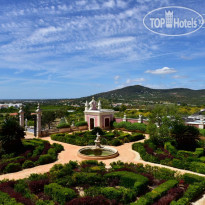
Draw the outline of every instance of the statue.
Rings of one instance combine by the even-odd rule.
[[[94,140],[95,144],[95,148],[99,148],[97,149],[101,148],[102,148],[102,147],[100,143],[100,137],[101,137],[98,132],[97,135],[95,142]]]
[[[89,110],[97,110],[96,104],[96,100],[95,102],[94,97],[92,97],[92,101],[89,103],[90,107]]]

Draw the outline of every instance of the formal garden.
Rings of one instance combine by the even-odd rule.
[[[117,146],[121,145],[125,143],[132,142],[144,139],[145,137],[143,134],[139,133],[134,133],[130,134],[125,132],[116,130],[112,131],[104,131],[98,127],[96,127],[91,131],[79,132],[75,132],[71,134],[66,133],[62,133],[56,134],[51,135],[51,139],[54,140],[71,144],[81,146],[94,145],[94,141],[96,138],[96,134],[98,133],[102,136],[101,140],[101,144],[106,145]]]
[[[144,205],[162,205],[160,204],[167,205],[185,205],[198,199],[202,194],[205,189],[205,178],[196,175],[188,174],[180,175],[175,172],[168,169],[148,166],[149,165],[144,166],[141,164],[125,164],[119,161],[111,164],[111,169],[106,169],[104,163],[91,160],[79,163],[72,161],[63,165],[57,164],[52,167],[48,173],[42,174],[32,174],[27,178],[15,181],[11,181],[5,180],[0,182],[0,204],[19,205],[23,204],[28,205],[54,205],[58,204],[63,205],[86,205],[90,204],[113,205],[121,204]]]
[[[177,168],[191,171],[203,174],[205,174],[205,141],[202,139],[200,139],[200,130],[193,126],[189,126],[185,125],[180,116],[178,116],[174,113],[168,117],[166,115],[160,114],[160,112],[153,113],[149,120],[149,124],[147,126],[147,131],[150,136],[148,140],[146,140],[142,143],[136,143],[132,145],[133,150],[139,152],[141,157],[145,161],[147,161]]]
[[[0,142],[1,147],[0,152],[0,174],[11,173],[19,171],[23,169],[30,168],[40,165],[47,164],[53,162],[57,160],[58,154],[60,152],[64,149],[62,145],[55,143],[51,145],[49,142],[41,139],[24,139],[24,133],[23,128],[19,126],[15,119],[6,119],[2,125],[0,133]]]

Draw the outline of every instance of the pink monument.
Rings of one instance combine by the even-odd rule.
[[[114,110],[108,109],[101,109],[101,103],[99,100],[98,103],[94,100],[94,96],[89,104],[86,100],[85,107],[85,112],[84,110],[85,117],[85,121],[87,121],[89,130],[91,130],[95,127],[99,127],[103,129],[108,129],[110,128],[110,124],[113,120],[114,116]]]

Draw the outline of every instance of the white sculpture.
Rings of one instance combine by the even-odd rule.
[[[98,106],[98,110],[101,110],[102,106],[101,108],[101,101],[99,99]]]
[[[89,110],[97,110],[96,104],[96,100],[95,102],[94,97],[92,97],[92,101],[89,103],[90,107]]]
[[[102,148],[101,144],[99,143],[101,142],[100,139],[101,137],[98,132],[97,135],[95,142],[94,140],[95,144],[95,148]]]

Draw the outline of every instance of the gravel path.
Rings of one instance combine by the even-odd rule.
[[[48,141],[52,144],[53,143],[58,143],[64,146],[64,151],[60,152],[58,158],[56,162],[31,168],[23,170],[18,172],[6,174],[0,176],[0,180],[7,179],[12,180],[12,179],[16,180],[21,179],[27,177],[31,174],[33,173],[40,174],[48,172],[53,165],[56,164],[63,164],[67,163],[71,160],[76,161],[74,160],[80,161],[84,160],[80,158],[77,155],[78,150],[83,147],[55,141],[54,141],[49,137],[45,137],[41,139],[43,139]],[[127,143],[123,145],[114,148],[118,150],[119,156],[115,158],[112,159],[102,160],[106,165],[106,167],[110,167],[110,163],[113,162],[120,160],[121,161],[131,163],[129,162],[140,163],[146,165],[146,164],[154,166],[162,167],[170,169],[176,171],[181,174],[188,173],[190,173],[205,177],[205,175],[193,172],[186,170],[182,170],[175,168],[153,163],[143,161],[140,157],[139,153],[132,150],[132,144],[136,142],[131,142],[133,143]],[[192,204],[197,205],[205,205],[205,194],[204,197],[198,201]],[[145,140],[141,140],[137,142],[142,142]],[[146,135],[146,138],[148,138],[148,135]]]

